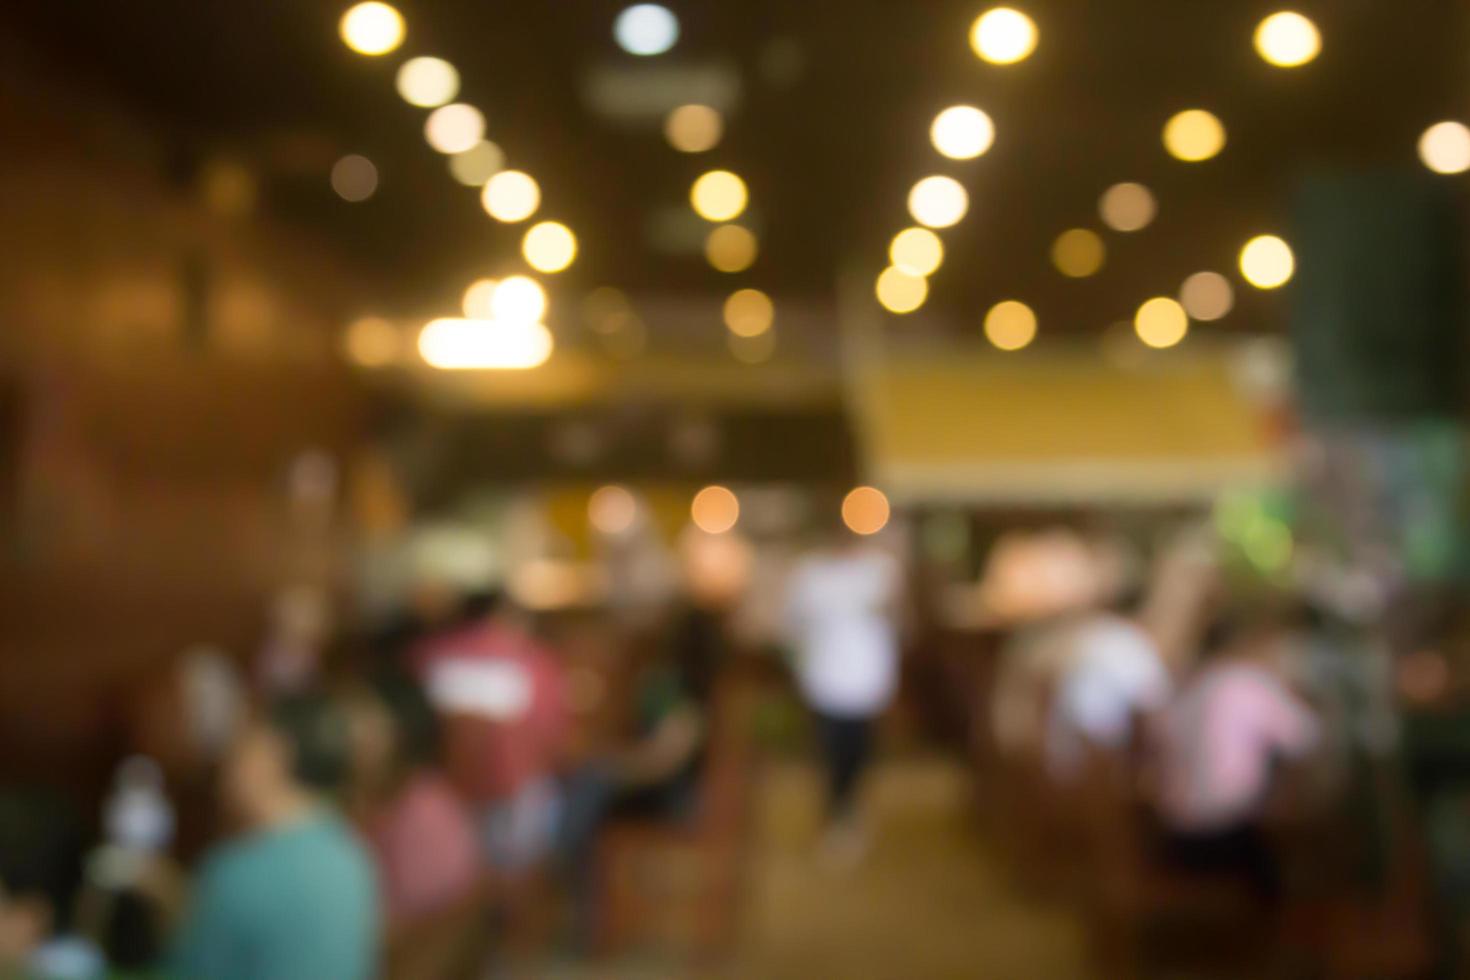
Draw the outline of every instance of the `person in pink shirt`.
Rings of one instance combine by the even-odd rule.
[[[438,723],[419,686],[408,676],[392,672],[349,692],[346,698],[351,738],[351,775],[347,803],[378,864],[385,915],[390,931],[447,909],[465,897],[475,888],[481,864],[478,842],[466,809],[446,777],[436,766]]]
[[[453,783],[472,808],[481,844],[491,867],[511,879],[521,876],[549,856],[555,844],[561,805],[557,777],[570,730],[563,671],[559,658],[526,629],[502,595],[475,596],[468,602],[462,624],[429,639],[412,653],[413,664],[444,727],[447,770]]]
[[[1232,616],[1217,633],[1198,672],[1168,708],[1160,725],[1158,809],[1164,831],[1164,861],[1183,870],[1243,874],[1266,898],[1276,895],[1278,879],[1274,855],[1261,825],[1279,766],[1306,758],[1320,742],[1320,724],[1314,712],[1284,681],[1282,660],[1297,636],[1289,618],[1278,611],[1261,610]]]

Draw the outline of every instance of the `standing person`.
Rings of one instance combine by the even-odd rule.
[[[533,637],[502,593],[484,593],[467,600],[461,625],[428,640],[412,657],[429,698],[442,720],[446,770],[463,797],[471,804],[483,848],[493,869],[511,878],[523,877],[552,853],[558,827],[560,800],[556,780],[570,731],[563,670],[556,655]]]
[[[283,700],[248,725],[225,762],[222,784],[225,806],[245,830],[240,838],[216,848],[204,861],[174,956],[177,976],[213,980],[321,980],[369,980],[378,973],[378,894],[371,860],[346,823],[329,807],[328,798],[340,786],[348,764],[348,727],[341,707],[319,695],[301,694]]]
[[[787,616],[795,652],[798,683],[803,696],[816,717],[828,773],[828,828],[822,848],[832,860],[849,864],[860,860],[866,848],[866,837],[859,818],[857,798],[858,783],[871,755],[874,721],[889,705],[897,687],[899,652],[897,617],[901,587],[901,571],[896,558],[843,531],[824,547],[804,558],[794,571],[789,590]]]

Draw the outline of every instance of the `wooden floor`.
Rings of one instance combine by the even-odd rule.
[[[669,951],[654,951],[616,963],[516,970],[514,976],[648,980],[683,978],[917,980],[981,977],[991,980],[1086,980],[1081,928],[1055,909],[1025,904],[1009,888],[991,851],[977,836],[969,776],[959,763],[922,755],[885,761],[870,775],[865,796],[873,832],[873,846],[866,861],[853,870],[838,871],[818,860],[815,845],[819,828],[820,784],[814,767],[798,763],[769,764],[761,778],[742,925],[733,958],[722,964],[690,964]]]

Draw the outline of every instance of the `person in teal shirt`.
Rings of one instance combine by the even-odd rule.
[[[221,775],[224,804],[245,829],[244,836],[216,848],[203,863],[174,952],[170,972],[181,980],[370,980],[378,974],[380,936],[378,891],[370,858],[348,825],[325,802],[346,774],[347,724],[340,707],[324,697],[305,695],[287,699],[250,725],[235,745]]]

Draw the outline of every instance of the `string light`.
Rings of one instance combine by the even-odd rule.
[[[926,277],[933,274],[942,264],[944,256],[944,246],[939,236],[927,228],[911,227],[897,234],[890,244],[889,255],[892,265],[909,274]]]
[[[722,115],[714,108],[699,104],[686,104],[678,107],[671,111],[665,121],[664,134],[671,146],[681,152],[692,154],[706,152],[716,147],[722,138],[724,125]]]
[[[881,305],[890,312],[896,314],[908,314],[920,308],[926,301],[928,294],[928,282],[923,276],[912,274],[897,266],[890,266],[879,275],[875,288],[876,295]]]
[[[958,160],[968,160],[977,158],[987,152],[993,144],[995,132],[992,120],[985,112],[973,106],[961,105],[948,108],[937,115],[931,127],[931,140],[936,150],[946,157]]]
[[[691,504],[691,519],[700,530],[712,534],[723,534],[733,529],[738,522],[740,514],[739,500],[733,492],[726,487],[715,485],[704,488],[695,495]]]
[[[1229,314],[1234,304],[1234,291],[1228,279],[1219,273],[1208,271],[1194,273],[1182,283],[1179,299],[1181,304],[1192,319],[1204,322],[1219,320]]]
[[[1009,352],[1020,350],[1030,345],[1037,335],[1038,323],[1034,311],[1022,301],[1008,300],[998,303],[990,309],[984,321],[984,332],[989,342],[998,349]]]
[[[1259,24],[1254,37],[1255,47],[1261,58],[1273,66],[1287,68],[1298,67],[1314,60],[1321,50],[1321,36],[1316,26],[1308,17],[1293,11],[1281,11],[1264,18]]]
[[[1239,258],[1239,267],[1245,280],[1258,289],[1268,290],[1281,287],[1292,278],[1295,268],[1295,259],[1290,246],[1280,237],[1272,235],[1261,235],[1252,239],[1242,248]]]
[[[1166,297],[1155,297],[1143,303],[1135,315],[1134,325],[1137,336],[1147,346],[1158,349],[1173,347],[1184,339],[1188,331],[1188,315],[1182,306],[1174,299]]]
[[[878,533],[889,523],[891,508],[887,497],[878,489],[868,486],[854,488],[846,495],[841,506],[842,519],[850,531],[861,536],[869,536]]]
[[[1166,149],[1174,158],[1187,162],[1201,162],[1212,158],[1220,153],[1226,142],[1226,132],[1223,124],[1213,113],[1200,109],[1190,109],[1179,113],[1169,119],[1163,131],[1163,141]]]
[[[768,332],[774,324],[775,314],[774,304],[768,295],[759,290],[748,288],[737,291],[727,298],[723,308],[723,316],[726,326],[733,335],[744,337],[754,337]]]
[[[1033,53],[1038,43],[1038,33],[1035,23],[1025,14],[1012,8],[998,7],[985,12],[973,24],[970,37],[971,47],[980,58],[993,64],[1008,65],[1023,61]]]
[[[405,23],[400,13],[388,4],[373,0],[354,5],[344,14],[339,23],[340,36],[350,49],[358,53],[371,56],[379,56],[393,51],[402,44],[406,31]]]
[[[908,199],[909,210],[915,221],[930,228],[944,228],[953,226],[963,219],[968,210],[968,195],[964,187],[952,177],[936,175],[924,178],[917,182],[911,190]]]
[[[404,63],[396,75],[396,88],[403,99],[412,105],[427,108],[442,106],[452,101],[459,92],[460,75],[451,63],[435,57],[416,57]]]
[[[522,245],[523,256],[531,267],[543,273],[555,273],[567,269],[576,258],[578,248],[576,236],[565,224],[553,221],[545,221],[532,226],[525,234]]]
[[[1099,212],[1105,224],[1113,230],[1126,233],[1138,231],[1148,226],[1156,218],[1157,204],[1153,194],[1145,185],[1133,182],[1123,182],[1109,187],[1099,199]]]
[[[748,193],[745,183],[738,175],[726,170],[717,170],[705,173],[696,180],[691,189],[690,197],[693,208],[704,219],[714,222],[723,222],[735,219],[745,210],[748,202]]]
[[[1106,258],[1106,248],[1100,236],[1088,229],[1078,228],[1063,232],[1054,242],[1051,251],[1051,257],[1054,265],[1062,274],[1071,278],[1084,278],[1096,274],[1102,267]]]
[[[473,148],[482,140],[485,129],[485,121],[482,113],[474,107],[463,103],[456,103],[440,107],[430,114],[425,123],[425,136],[431,147],[437,151],[446,154],[457,154]]]
[[[529,174],[515,170],[504,170],[495,174],[485,183],[482,193],[482,207],[492,218],[505,223],[516,223],[527,219],[539,209],[541,197],[539,185]]]
[[[1470,170],[1470,129],[1458,121],[1444,121],[1429,127],[1421,137],[1418,147],[1420,157],[1425,166],[1433,172],[1446,175],[1460,174]]]
[[[738,273],[749,269],[754,263],[758,254],[758,241],[752,232],[739,225],[728,224],[718,226],[710,231],[705,244],[705,254],[712,267],[724,273]]]

